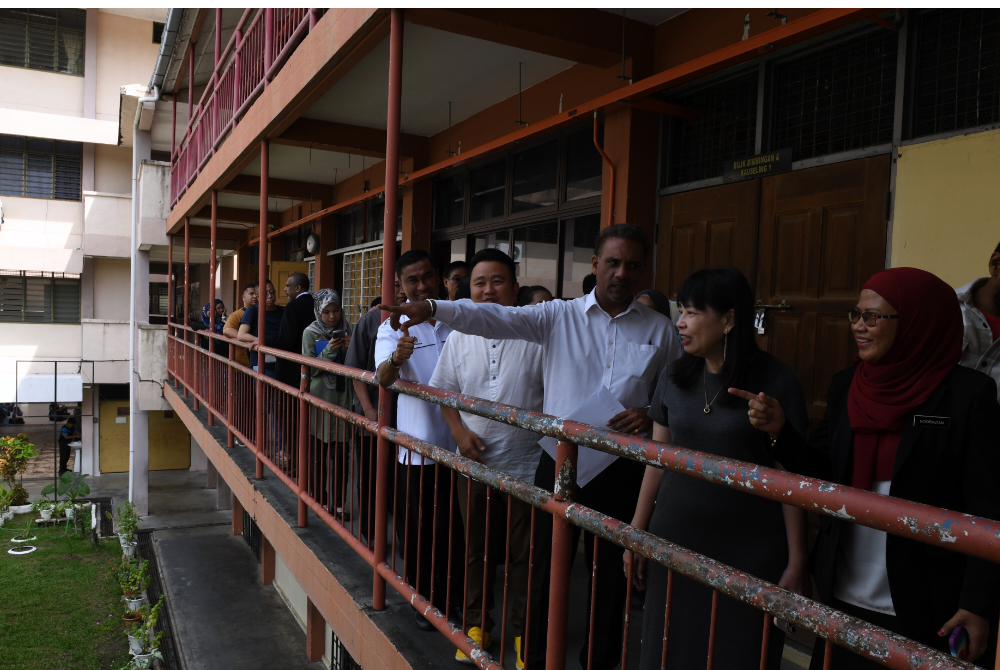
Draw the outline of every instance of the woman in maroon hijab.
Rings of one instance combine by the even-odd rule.
[[[896,268],[877,273],[866,283],[848,319],[859,350],[852,367],[834,376],[828,393],[826,415],[808,442],[788,426],[778,401],[731,388],[730,392],[747,399],[751,424],[770,435],[773,457],[793,472],[969,514],[1000,520],[1000,489],[994,480],[1000,470],[1000,414],[994,381],[985,374],[959,366],[963,343],[962,317],[954,290],[931,273],[912,268]],[[969,660],[993,658],[985,653],[1000,603],[1000,565],[826,516],[812,558],[819,600],[837,609],[947,653],[950,633],[961,624],[969,634]],[[883,667],[836,646],[832,665],[839,670]],[[823,640],[813,652],[812,668],[822,668]]]

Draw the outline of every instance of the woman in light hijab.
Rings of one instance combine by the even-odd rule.
[[[346,438],[346,422],[316,408],[310,408],[310,431],[309,448],[313,466],[308,489],[323,507],[332,508],[331,498],[335,499],[336,512],[339,519],[350,520],[343,508],[343,501],[350,498],[344,494],[349,489],[350,456]],[[349,344],[353,328],[344,315],[339,294],[331,289],[320,289],[313,295],[316,320],[303,331],[302,354],[329,362],[343,363]],[[352,383],[343,376],[311,368],[309,394],[351,411],[353,406]]]

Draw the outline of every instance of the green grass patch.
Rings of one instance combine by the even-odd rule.
[[[110,569],[120,561],[121,549],[116,537],[103,540],[98,548],[88,538],[68,536],[63,526],[36,528],[37,539],[27,544],[38,547],[35,552],[21,556],[8,555],[7,550],[17,545],[11,541],[33,515],[17,515],[0,529],[0,666],[14,670],[49,670],[55,668],[98,670],[124,668],[129,661],[127,640],[121,618],[125,608],[121,590]]]

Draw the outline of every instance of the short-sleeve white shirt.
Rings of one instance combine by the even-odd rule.
[[[456,445],[449,429],[441,414],[440,406],[401,393],[397,400],[397,428],[403,432],[452,452],[456,451]],[[399,379],[429,385],[439,357],[453,329],[437,320],[434,325],[425,322],[409,329],[410,335],[416,338],[413,355],[399,368]],[[394,331],[387,318],[379,327],[374,354],[376,369],[395,351],[399,339],[404,334],[402,330]],[[416,465],[423,463],[422,457],[404,448],[398,448],[398,458],[400,463]],[[406,316],[401,319],[405,324]]]

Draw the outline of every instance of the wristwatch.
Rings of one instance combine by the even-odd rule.
[[[402,364],[396,364],[394,360],[394,356],[395,352],[392,352],[389,357],[388,360],[388,364],[393,368],[397,369],[401,368]]]

